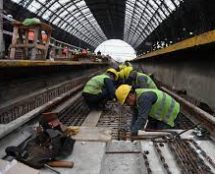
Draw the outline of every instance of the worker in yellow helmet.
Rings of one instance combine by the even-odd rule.
[[[133,66],[129,61],[125,61],[125,63],[124,64],[128,67],[133,67]]]
[[[120,71],[127,67],[133,67],[131,63],[127,61],[125,61],[125,63],[119,65],[119,69]]]
[[[114,82],[118,80],[118,73],[115,69],[111,68],[108,68],[106,72],[100,75],[98,75],[90,79],[86,84],[83,90],[82,94],[88,106],[93,109],[94,108],[102,108],[106,102],[108,100],[112,100],[115,96],[115,87]]]
[[[125,84],[118,87],[115,93],[117,100],[122,104],[126,104],[135,108],[136,111],[133,117],[131,125],[131,130],[132,134],[137,134],[138,130],[142,129],[146,123],[146,122],[148,118],[149,122],[153,122],[155,127],[152,128],[166,128],[173,127],[175,126],[175,122],[180,110],[180,106],[178,102],[173,98],[164,92],[160,90],[156,89],[144,89],[146,88],[133,89],[132,86],[126,85]]]
[[[121,70],[119,74],[121,78],[124,77],[125,81],[125,82],[123,83],[128,84],[133,86],[133,88],[144,88],[157,89],[157,87],[155,83],[151,78],[151,77],[143,73],[138,72],[133,69],[133,67],[128,67],[124,68],[122,71]]]
[[[126,65],[122,64],[119,65],[119,70],[121,70],[127,67]]]

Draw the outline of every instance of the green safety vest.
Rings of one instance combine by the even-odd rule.
[[[96,95],[102,92],[102,90],[104,86],[104,79],[106,78],[110,78],[109,76],[105,74],[100,74],[102,75],[98,75],[90,79],[86,84],[83,90],[83,92]]]
[[[156,93],[157,97],[157,101],[152,105],[152,108],[149,114],[149,116],[157,120],[162,121],[171,126],[172,127],[174,127],[174,121],[180,111],[180,106],[179,104],[174,98],[167,94],[162,91],[155,89],[149,89],[139,88],[141,89],[136,89],[135,91],[137,95],[137,102],[142,93],[147,92],[152,92]],[[138,108],[140,106],[137,106],[137,110]]]
[[[140,84],[139,83],[139,77],[143,76],[144,77],[147,79],[147,87],[145,88],[156,89],[157,89],[157,87],[153,80],[147,75],[142,73],[137,72],[139,73],[137,73],[136,81],[136,85]]]

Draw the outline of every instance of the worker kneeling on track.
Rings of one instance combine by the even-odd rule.
[[[153,129],[160,129],[174,127],[176,119],[180,111],[180,106],[178,102],[173,98],[164,92],[160,90],[156,89],[150,89],[140,88],[135,90],[130,86],[125,84],[118,87],[115,94],[116,94],[117,100],[122,104],[126,103],[128,105],[134,107],[135,111],[136,111],[133,117],[131,125],[131,131],[132,135],[136,135],[138,131],[139,130],[143,128],[146,123],[148,118],[150,124],[151,121],[154,125]]]
[[[114,99],[115,95],[115,88],[114,84],[116,80],[117,82],[118,77],[118,73],[115,69],[111,68],[109,68],[104,74],[98,75],[90,79],[86,84],[83,90],[83,92],[82,94],[88,106],[92,109],[97,109],[95,108],[101,109],[103,108],[107,100],[111,100]]]
[[[121,76],[124,76],[125,82],[125,84],[128,84],[133,86],[133,88],[144,88],[157,89],[157,87],[155,83],[151,78],[151,77],[143,73],[138,72],[133,69],[133,67],[127,67],[123,69],[120,73]]]

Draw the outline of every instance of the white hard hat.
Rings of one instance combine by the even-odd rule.
[[[9,15],[8,13],[7,18],[13,19],[13,17],[10,13]]]

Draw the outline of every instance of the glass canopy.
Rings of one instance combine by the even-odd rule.
[[[125,23],[124,30],[124,40],[130,44],[135,48],[139,46],[159,25],[161,23],[178,7],[183,0],[127,0],[126,3]]]
[[[66,31],[76,37],[95,47],[96,47],[104,41],[108,39],[107,38],[96,20],[93,15],[91,11],[86,4],[84,0],[12,0],[36,14],[40,16],[44,19]],[[136,48],[158,27],[180,4],[184,0],[127,0],[123,2],[126,3],[125,15],[124,17],[125,21],[124,26],[124,40],[135,48]],[[109,0],[107,0],[104,2],[102,1],[101,3],[109,3]],[[96,8],[98,4],[95,3],[93,8],[97,9]],[[108,18],[108,16],[102,16],[103,19]]]
[[[86,5],[85,1],[81,0],[12,0],[15,2],[21,5],[44,19],[66,31],[78,38],[86,42],[95,47],[107,39],[90,10]]]

